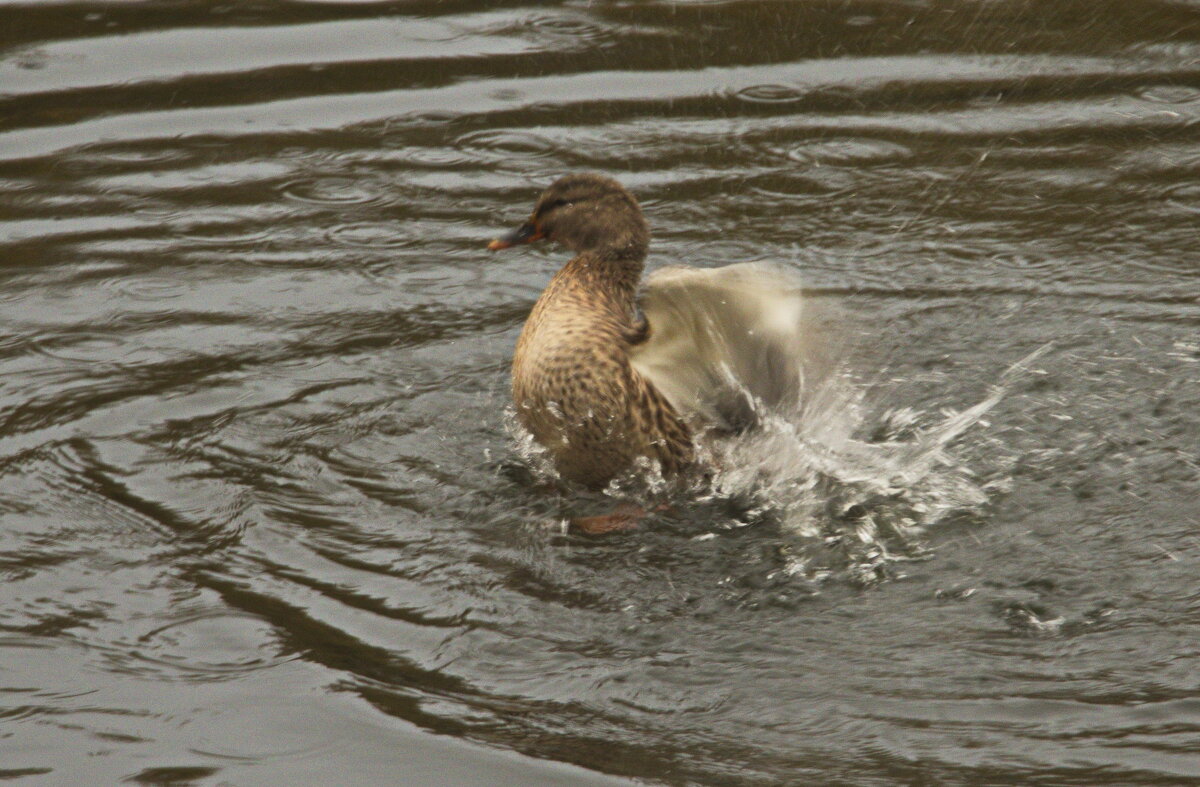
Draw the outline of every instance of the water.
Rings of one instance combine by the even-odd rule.
[[[0,4],[0,577],[0,775],[17,783],[442,784],[1177,784],[1200,783],[1200,592],[1200,453],[1200,13],[1192,2],[788,2],[726,3]],[[821,466],[821,439],[744,451],[735,473],[753,476],[657,515],[642,532],[595,540],[563,535],[553,523],[612,504],[604,497],[549,493],[506,426],[508,360],[523,318],[564,254],[549,247],[489,256],[483,244],[524,217],[539,190],[563,172],[607,171],[638,193],[654,231],[651,264],[768,261],[792,267],[835,320],[854,391],[829,413],[869,453],[896,446],[901,480],[871,470],[853,478],[845,449]],[[980,416],[936,454],[902,453]],[[1049,344],[1023,371],[1001,378],[1014,363]]]

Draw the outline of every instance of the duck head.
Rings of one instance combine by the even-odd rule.
[[[645,255],[649,237],[648,228],[637,200],[615,180],[598,174],[577,174],[563,177],[555,182],[541,195],[529,220],[513,231],[492,241],[487,247],[493,251],[536,241],[545,238],[562,244],[578,254],[588,252],[605,256],[632,257],[640,258]]]

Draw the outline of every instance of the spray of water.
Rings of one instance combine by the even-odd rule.
[[[808,309],[803,318],[778,271],[733,266],[713,272],[676,269],[651,279],[646,311],[664,337],[661,346],[642,350],[633,362],[670,397],[678,410],[704,416],[693,420],[703,469],[684,481],[666,479],[648,459],[613,481],[606,490],[608,496],[652,508],[666,501],[675,507],[718,505],[737,514],[698,537],[712,537],[714,532],[767,521],[802,548],[792,550],[788,571],[814,580],[838,573],[867,583],[888,576],[894,563],[926,557],[922,534],[949,516],[978,514],[1003,486],[1003,480],[981,481],[954,447],[1004,397],[1014,384],[1049,348],[1048,344],[1010,366],[979,402],[957,413],[932,415],[909,408],[880,406],[896,396],[862,382],[844,360],[831,360]],[[544,480],[557,480],[552,466],[539,446],[510,419],[510,426],[526,463]],[[731,429],[729,417],[714,427],[705,427],[731,411],[738,426]]]
[[[736,499],[747,510],[747,521],[769,518],[779,523],[784,532],[822,548],[793,550],[789,571],[818,579],[838,571],[865,583],[890,575],[892,563],[927,557],[921,536],[932,526],[951,516],[977,515],[1006,484],[1006,479],[979,480],[971,467],[953,451],[956,442],[1000,402],[1032,364],[1050,349],[1048,344],[1010,366],[977,404],[951,415],[930,416],[909,408],[882,409],[871,405],[867,388],[847,372],[827,377],[807,392],[798,408],[781,411],[762,408],[758,428],[732,438],[704,442],[714,473],[692,492],[700,499]]]

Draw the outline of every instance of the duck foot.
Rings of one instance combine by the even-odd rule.
[[[648,512],[642,507],[630,504],[621,504],[611,514],[572,518],[569,523],[572,531],[588,535],[604,535],[613,533],[630,532],[639,529],[642,520],[647,516]]]

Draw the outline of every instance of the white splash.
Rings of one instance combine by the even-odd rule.
[[[827,315],[814,314],[792,272],[772,266],[745,264],[710,270],[671,267],[650,275],[641,305],[651,328],[649,340],[634,349],[632,362],[694,426],[703,469],[683,485],[665,479],[648,459],[610,483],[607,494],[651,507],[667,498],[674,504],[728,502],[743,513],[730,527],[769,519],[797,539],[812,539],[841,551],[843,566],[870,580],[884,564],[921,555],[920,533],[952,513],[980,511],[994,495],[998,481],[980,482],[965,461],[954,456],[953,444],[1002,400],[1017,378],[1050,348],[1048,344],[1009,367],[981,401],[953,415],[933,417],[902,406],[886,410],[868,401],[868,387],[847,367],[837,333],[820,329]],[[510,419],[521,453],[540,477],[557,479],[543,451]],[[823,571],[802,555],[791,569],[811,577]],[[875,388],[876,401],[892,393]]]
[[[1006,483],[1006,479],[979,482],[970,466],[954,455],[953,444],[1000,402],[1016,382],[1051,347],[1047,344],[1009,367],[981,401],[968,408],[921,427],[930,418],[910,408],[891,409],[877,415],[867,403],[867,388],[846,372],[831,375],[805,391],[799,406],[787,412],[761,407],[758,427],[733,437],[707,440],[704,444],[715,472],[697,492],[698,498],[739,500],[754,517],[774,519],[785,531],[840,549],[843,567],[867,582],[879,578],[883,564],[922,556],[924,549],[918,537],[950,514],[978,513]],[[800,553],[790,570],[815,576],[826,564]]]

